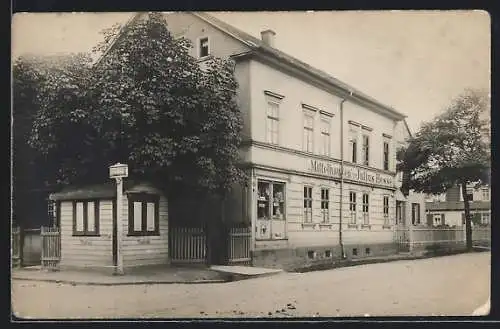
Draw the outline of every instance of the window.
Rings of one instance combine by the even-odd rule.
[[[412,203],[412,223],[413,225],[417,225],[421,223],[420,216],[420,204],[416,203]]]
[[[303,151],[308,152],[313,152],[313,140],[314,128],[313,124],[314,120],[314,113],[310,111],[304,111],[304,116],[303,121],[304,119],[303,130]]]
[[[257,214],[257,239],[281,239],[285,238],[285,184],[283,183],[259,180],[258,185]]]
[[[397,224],[405,224],[405,206],[403,201],[396,201],[396,218]]]
[[[279,104],[272,101],[267,101],[267,108],[266,131],[266,142],[273,144],[279,144]]]
[[[481,223],[485,225],[489,225],[490,223],[490,214],[488,213],[482,213],[481,218]]]
[[[489,188],[482,188],[482,197],[483,201],[490,201],[490,199]]]
[[[362,197],[362,203],[363,223],[365,225],[369,225],[369,194],[365,193],[364,193]]]
[[[321,118],[321,154],[326,156],[330,156],[330,118],[329,118],[325,116]]]
[[[365,134],[363,134],[363,164],[367,166],[369,165],[369,135]]]
[[[383,169],[385,170],[389,170],[389,143],[388,141],[384,141],[383,146]]]
[[[350,219],[350,224],[356,224],[356,193],[354,192],[349,192],[349,209],[351,214]]]
[[[357,130],[353,127],[351,127],[349,131],[349,145],[350,159],[352,163],[357,163]]]
[[[206,38],[201,38],[199,41],[199,56],[200,58],[205,57],[209,55],[209,41],[208,37],[204,37]]]
[[[383,196],[383,209],[384,221],[384,225],[390,225],[389,218],[389,196]]]
[[[312,187],[309,187],[305,186],[304,189],[304,222],[309,223],[313,222],[312,221]]]
[[[129,227],[128,234],[131,235],[147,236],[152,235],[159,235],[159,197],[155,195],[145,194],[131,194],[129,197]]]
[[[328,223],[329,221],[329,189],[325,188],[322,188],[321,191],[321,202],[322,222],[324,223]]]
[[[73,201],[73,235],[84,236],[95,236],[99,235],[99,200],[89,200],[87,201]]]

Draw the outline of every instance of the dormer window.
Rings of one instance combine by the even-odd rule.
[[[199,39],[199,56],[200,58],[205,57],[209,55],[209,41],[208,37],[204,37],[204,38]]]

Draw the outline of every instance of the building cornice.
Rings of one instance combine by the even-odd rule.
[[[246,140],[241,143],[241,147],[249,147],[253,146],[265,149],[268,149],[276,151],[285,153],[298,155],[314,159],[332,162],[340,164],[342,160],[326,156],[310,153],[281,146],[258,141],[254,140]],[[390,171],[385,170],[344,161],[346,163],[354,167],[361,169],[368,170],[389,175],[396,177],[396,172]]]

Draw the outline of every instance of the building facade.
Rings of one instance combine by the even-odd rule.
[[[465,225],[465,216],[462,189],[461,186],[456,186],[451,188],[445,193],[438,195],[429,195],[426,200],[427,218],[427,226],[439,226],[443,225],[454,226],[461,226]],[[472,185],[468,185],[466,193],[469,201],[472,218],[472,225],[487,226],[491,225],[491,186],[484,186],[476,187]]]
[[[412,195],[405,196],[400,192],[396,172],[396,149],[404,144],[409,134],[404,115],[323,72],[274,48],[276,35],[272,30],[263,31],[259,40],[205,13],[172,13],[165,16],[170,30],[174,36],[187,38],[194,44],[191,53],[202,65],[211,56],[232,58],[235,63],[235,75],[239,85],[237,97],[244,121],[241,161],[249,177],[248,182],[242,186],[235,186],[226,206],[226,219],[249,224],[252,234],[252,257],[254,265],[291,267],[301,263],[347,257],[352,258],[396,253],[394,241],[397,225],[407,225],[412,203],[418,206],[418,223],[425,204]]]

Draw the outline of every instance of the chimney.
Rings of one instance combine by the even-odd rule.
[[[261,38],[263,42],[267,45],[271,47],[274,47],[274,41],[276,33],[272,30],[268,29],[269,30],[262,31],[261,34]]]

